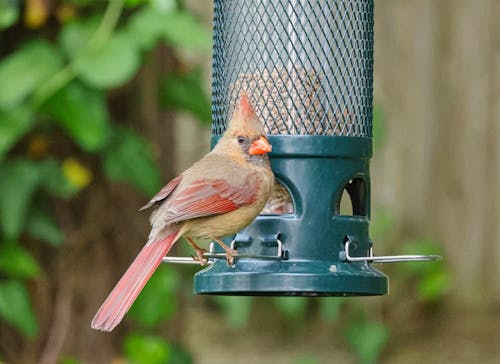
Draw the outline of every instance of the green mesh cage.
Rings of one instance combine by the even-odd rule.
[[[373,2],[365,0],[334,1],[330,0],[291,0],[285,1],[253,0],[216,0],[214,10],[213,92],[213,135],[220,135],[224,132],[235,103],[242,91],[249,93],[258,114],[265,123],[268,133],[279,135],[329,135],[371,137],[373,54]]]

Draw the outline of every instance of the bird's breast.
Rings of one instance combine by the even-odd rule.
[[[219,238],[231,235],[239,231],[251,223],[263,208],[253,204],[240,207],[236,210],[223,214],[193,219],[189,223],[189,231],[187,234],[199,239],[208,239]]]

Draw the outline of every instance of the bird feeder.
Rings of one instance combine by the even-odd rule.
[[[224,241],[238,252],[234,265],[229,266],[222,252],[213,245],[207,255],[210,265],[194,276],[194,293],[238,295],[302,295],[307,296],[382,295],[388,292],[388,278],[370,265],[375,262],[432,259],[436,256],[403,256],[375,257],[369,234],[370,204],[370,183],[369,164],[372,152],[373,28],[373,0],[214,0],[214,25],[212,111],[213,145],[224,132],[241,93],[248,94],[257,114],[264,123],[273,149],[269,156],[277,181],[272,196],[260,216],[247,228]],[[343,198],[350,202],[348,213],[341,207]],[[172,262],[178,258],[165,258]]]

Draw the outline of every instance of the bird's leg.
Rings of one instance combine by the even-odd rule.
[[[186,239],[196,252],[196,257],[193,257],[194,260],[198,262],[202,266],[203,266],[207,265],[208,261],[208,259],[202,254],[206,253],[206,250],[200,247],[196,244],[192,238],[188,237],[186,237]]]
[[[237,251],[227,246],[222,240],[213,238],[215,239],[212,239],[216,242],[225,250],[227,263],[231,266],[234,265],[234,259],[237,254]]]

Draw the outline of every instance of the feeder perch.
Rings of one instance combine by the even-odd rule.
[[[224,240],[238,252],[234,266],[228,266],[223,252],[212,244],[207,254],[209,265],[194,276],[194,291],[201,294],[319,296],[382,295],[388,292],[388,278],[369,263],[437,259],[437,256],[401,256],[375,257],[369,236],[370,192],[369,162],[372,155],[373,21],[373,0],[214,0],[214,28],[212,110],[212,143],[216,143],[225,130],[238,99],[243,92],[248,94],[257,114],[264,123],[273,149],[270,156],[277,183],[270,200],[259,217],[246,229]],[[345,213],[341,207],[343,193],[349,198],[352,212]],[[167,262],[194,263],[191,258],[165,257]]]

